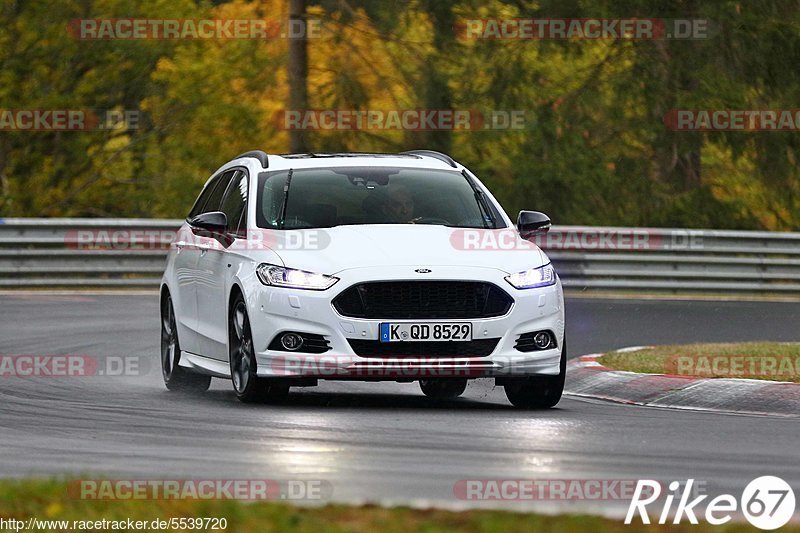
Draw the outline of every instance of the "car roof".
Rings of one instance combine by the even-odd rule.
[[[442,169],[459,171],[464,168],[451,158],[445,154],[429,151],[415,151],[395,154],[387,153],[371,153],[349,152],[327,153],[269,154],[259,151],[252,151],[238,156],[224,166],[244,158],[252,158],[257,159],[265,170],[283,170],[290,169],[359,166],[376,166],[410,168]]]

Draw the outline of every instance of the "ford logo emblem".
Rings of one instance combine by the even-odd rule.
[[[424,274],[430,273],[431,271],[430,269],[422,268],[418,268],[420,269],[415,269],[416,274],[417,273]]]

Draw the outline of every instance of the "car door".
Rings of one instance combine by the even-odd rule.
[[[246,234],[241,232],[247,230],[242,225],[246,211],[249,175],[245,169],[237,169],[230,181],[225,194],[220,203],[218,210],[225,213],[228,221],[227,234],[201,250],[198,265],[199,272],[197,297],[198,309],[198,328],[201,333],[202,355],[219,360],[228,360],[227,339],[227,287],[233,268],[237,262],[231,257],[236,253],[233,245],[236,238]]]
[[[179,335],[182,350],[202,355],[203,333],[199,328],[198,311],[198,287],[204,282],[199,263],[201,256],[207,248],[210,240],[203,231],[192,228],[189,223],[188,232],[184,233],[185,238],[179,239],[176,244],[180,245],[176,253],[176,276],[179,280],[177,291],[179,292],[180,310],[176,309],[176,315],[183,328],[179,325]],[[188,221],[200,214],[217,210],[235,171],[227,171],[218,174],[210,180],[199,197],[187,218]]]
[[[173,266],[174,274],[174,283],[171,290],[176,316],[179,337],[182,350],[194,353],[198,353],[199,345],[197,326],[197,270],[200,253],[196,232],[188,222],[196,216],[206,211],[206,206],[213,202],[219,203],[219,199],[224,192],[228,184],[222,172],[208,180],[188,215],[185,223],[181,228],[174,244],[175,254]]]

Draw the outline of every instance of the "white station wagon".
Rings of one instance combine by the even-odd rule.
[[[208,389],[212,377],[231,379],[237,397],[244,402],[279,400],[294,386],[315,386],[319,379],[418,382],[424,394],[435,399],[454,398],[464,392],[468,379],[493,378],[516,407],[539,408],[555,406],[562,394],[567,356],[564,329],[564,304],[561,283],[547,256],[526,238],[549,230],[550,219],[537,211],[521,211],[515,225],[489,191],[472,172],[443,153],[419,150],[394,154],[355,153],[268,155],[260,150],[242,154],[219,168],[205,185],[171,247],[161,286],[161,348],[163,376],[168,389]]]

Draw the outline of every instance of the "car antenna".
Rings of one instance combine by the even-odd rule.
[[[281,208],[278,224],[279,229],[284,229],[286,212],[289,194],[289,189],[293,173],[293,169],[290,168],[288,174],[284,188],[284,196]]]

